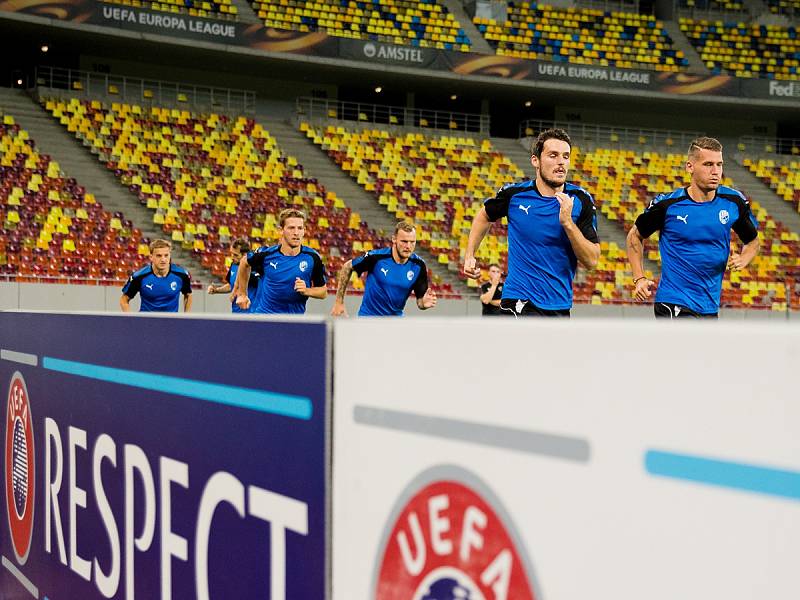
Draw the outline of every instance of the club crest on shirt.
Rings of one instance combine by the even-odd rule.
[[[177,289],[177,282],[174,281],[170,283],[170,287],[172,291],[178,290]]]
[[[308,262],[304,260],[299,263],[299,268],[301,272],[305,272],[308,266]]]
[[[719,215],[718,215],[720,223],[724,225],[728,223],[729,221],[729,215],[728,211],[723,209],[719,211]]]
[[[412,269],[407,272],[407,277],[408,281],[412,281],[414,276]]]

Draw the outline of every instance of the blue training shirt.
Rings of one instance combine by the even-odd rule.
[[[296,256],[287,256],[280,252],[279,244],[248,253],[247,262],[261,277],[256,296],[256,301],[251,307],[251,312],[265,314],[305,314],[307,298],[294,290],[296,278],[301,278],[308,287],[317,287],[325,285],[326,281],[323,262],[319,254],[312,248],[303,245]]]
[[[742,192],[720,185],[713,200],[706,202],[697,202],[691,199],[686,188],[679,188],[668,194],[659,195],[634,222],[642,237],[646,238],[660,230],[659,245],[662,267],[655,301],[678,304],[700,314],[714,314],[719,312],[722,282],[730,251],[731,228],[746,245],[758,236],[758,224],[751,211],[749,203]]]
[[[185,268],[171,263],[167,274],[159,278],[153,271],[152,265],[148,265],[132,274],[122,289],[122,293],[132,300],[137,294],[141,294],[141,301],[140,312],[179,312],[179,299],[182,294],[191,294],[191,276]]]
[[[368,252],[364,255],[353,259],[352,264],[353,269],[359,276],[364,273],[368,273],[365,288],[365,293],[359,311],[359,316],[402,316],[405,304],[412,290],[418,298],[422,298],[428,289],[428,280],[426,263],[417,255],[413,253],[405,264],[394,261],[391,247]]]
[[[577,259],[570,242],[559,221],[560,205],[555,196],[544,196],[538,191],[535,179],[507,185],[500,189],[496,196],[485,201],[484,207],[490,221],[496,221],[504,217],[508,217],[508,275],[504,283],[502,298],[528,300],[537,307],[547,310],[562,310],[571,308],[573,301],[572,284],[577,266]],[[595,206],[591,195],[581,187],[566,182],[563,192],[573,198],[572,219],[586,239],[594,243],[598,242]]]
[[[251,312],[252,304],[255,300],[260,279],[260,275],[256,271],[252,271],[248,283],[247,294],[251,302],[251,307],[248,309],[243,309],[238,306],[234,300],[232,303],[232,313],[247,313]],[[234,262],[230,266],[225,279],[233,291],[239,267],[239,264]]]

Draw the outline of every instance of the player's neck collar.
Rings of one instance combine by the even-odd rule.
[[[286,256],[298,256],[302,249],[302,244],[295,249],[292,248],[282,242],[279,245],[279,252]]]
[[[401,260],[398,255],[396,255],[395,247],[393,245],[391,248],[391,256],[394,261],[398,264],[406,264],[410,259]]]
[[[684,188],[685,193],[690,200],[696,203],[701,204],[713,202],[717,198],[718,189],[714,191],[713,195],[709,198],[704,198],[700,200],[695,199],[692,195],[690,190],[692,183]],[[696,194],[703,196],[703,192],[698,189]]]
[[[559,190],[554,190],[554,194],[543,194],[539,187],[539,182],[540,182],[539,178],[535,178],[533,182],[536,191],[538,195],[544,198],[553,198],[558,191]],[[561,192],[567,193],[566,192],[567,183],[566,182],[561,186]]]

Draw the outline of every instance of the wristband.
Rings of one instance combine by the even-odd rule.
[[[634,279],[633,281],[633,285],[636,285],[639,280],[646,279],[646,276],[641,276],[639,277]]]

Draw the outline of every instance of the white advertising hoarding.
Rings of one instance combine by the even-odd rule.
[[[693,599],[800,598],[800,400],[793,377],[800,357],[800,331],[797,327],[719,323],[662,324],[637,321],[571,321],[449,320],[362,320],[336,323],[335,342],[333,600],[438,600]]]

